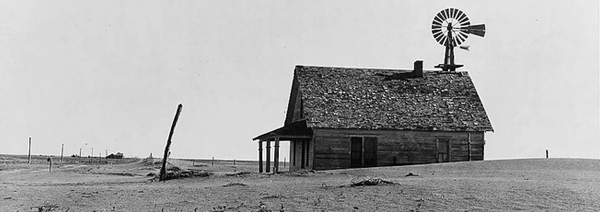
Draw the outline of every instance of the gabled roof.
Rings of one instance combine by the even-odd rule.
[[[294,80],[285,125],[289,124],[301,118],[306,119],[307,128],[379,129],[451,131],[494,131],[472,81],[466,72],[455,72],[425,71],[422,77],[415,77],[406,70],[349,68],[306,66],[295,66]]]

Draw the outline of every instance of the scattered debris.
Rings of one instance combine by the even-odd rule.
[[[283,173],[286,174],[290,176],[307,176],[313,174],[321,173],[322,172],[317,172],[313,170],[297,170],[299,171],[285,172]]]
[[[415,174],[411,172],[412,173],[409,173],[405,175],[406,177],[413,176],[420,176],[420,174]]]
[[[200,170],[189,170],[178,168],[180,167],[172,166],[174,167],[170,167],[166,173],[166,179],[164,180],[176,179],[194,177],[207,177],[212,175],[213,173],[208,171]],[[160,176],[156,173],[151,172],[145,176],[152,177],[153,177],[152,181],[153,180],[159,179]]]
[[[241,183],[229,183],[224,185],[221,187],[225,187],[240,186],[248,186],[248,185]]]
[[[180,171],[182,170],[178,167],[176,166],[172,166],[168,168],[167,171],[172,171],[177,172],[175,171]]]
[[[224,174],[227,176],[237,176],[237,177],[246,175],[251,174],[251,172],[243,171],[245,172],[240,172],[230,173]]]
[[[112,172],[114,173],[108,172],[110,173],[96,173],[99,174],[113,175],[124,176],[132,176],[130,177],[136,176],[135,174],[122,172]]]
[[[42,206],[36,207],[31,208],[33,209],[37,209],[38,212],[47,212],[52,211],[59,208],[59,206],[55,204],[47,204]]]
[[[269,210],[263,202],[259,202],[259,208],[258,212],[271,212],[271,210]]]
[[[393,182],[384,180],[380,178],[371,178],[357,182],[351,184],[352,187],[359,186],[372,186],[382,184],[393,184]]]

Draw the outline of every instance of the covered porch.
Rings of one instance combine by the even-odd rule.
[[[308,165],[310,155],[308,149],[313,136],[312,130],[307,127],[305,120],[301,120],[276,129],[253,138],[254,141],[258,141],[258,147],[259,165],[258,169],[260,173],[266,172],[267,173],[275,173],[279,172],[279,149],[281,141],[290,141],[290,170],[293,170],[293,167],[299,167],[304,168]],[[271,143],[274,143],[273,166],[271,171]],[[266,147],[266,152],[263,152],[263,141]],[[263,155],[267,157],[263,167]],[[300,154],[298,154],[298,150],[302,150]],[[302,161],[298,161],[299,158]]]

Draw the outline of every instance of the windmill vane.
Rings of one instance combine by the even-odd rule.
[[[467,39],[470,34],[484,37],[486,28],[484,24],[480,24],[472,25],[464,12],[455,8],[446,8],[438,13],[434,18],[432,24],[432,33],[435,40],[440,44],[445,47],[445,54],[444,63],[435,66],[435,68],[440,68],[444,71],[454,71],[458,68],[462,67],[464,65],[456,64],[454,62],[454,48],[458,46],[463,49],[468,51],[470,46],[459,46],[461,44]]]

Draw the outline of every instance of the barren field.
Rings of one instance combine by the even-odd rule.
[[[134,159],[113,160],[85,158],[80,161],[76,158],[65,158],[61,165],[55,156],[51,173],[48,169],[48,163],[45,156],[34,157],[33,164],[27,164],[27,156],[0,155],[0,211],[513,211],[517,210],[536,211],[600,211],[600,160],[580,159],[529,159],[467,162],[327,171],[272,174],[257,174],[257,162],[239,161],[216,161],[213,166],[210,160],[199,161],[176,159],[170,160],[170,168],[181,173],[192,173],[190,177],[158,182],[148,173],[158,173],[159,159]]]

